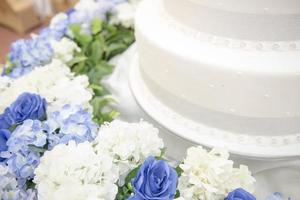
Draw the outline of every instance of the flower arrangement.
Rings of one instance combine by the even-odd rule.
[[[226,150],[216,149],[209,151],[200,146],[188,149],[186,158],[178,165],[170,164],[164,157],[165,150],[163,141],[159,136],[159,130],[146,122],[130,123],[114,120],[118,112],[108,108],[113,101],[108,92],[101,84],[100,80],[114,69],[108,62],[111,58],[127,49],[134,42],[133,25],[133,17],[138,0],[81,0],[75,7],[66,13],[60,13],[53,18],[49,26],[28,40],[19,40],[12,44],[7,63],[0,79],[0,199],[9,200],[54,200],[58,199],[95,200],[173,200],[254,200],[253,191],[254,179],[246,166],[233,167],[233,161],[229,160],[229,154]],[[275,193],[266,200],[284,199],[281,194]]]

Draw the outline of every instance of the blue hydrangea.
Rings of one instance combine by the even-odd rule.
[[[17,177],[20,185],[25,184],[26,181],[32,179],[34,176],[34,171],[40,162],[40,158],[45,150],[51,150],[56,145],[61,143],[65,144],[72,140],[78,143],[94,140],[98,130],[98,126],[92,121],[91,114],[81,107],[79,106],[74,106],[66,105],[58,111],[49,114],[47,120],[43,122],[36,120],[32,120],[30,119],[26,120],[13,131],[6,142],[7,146],[7,151],[1,152],[1,156],[5,161],[9,168]]]
[[[52,58],[53,54],[53,50],[50,44],[48,39],[40,37],[35,37],[37,38],[29,39],[22,39],[18,40],[11,45],[11,47],[9,55],[9,59],[13,66],[13,70],[10,75],[10,77],[16,78],[21,76],[31,71],[35,67],[44,65],[50,62]]]
[[[41,122],[37,120],[26,120],[23,124],[17,127],[12,133],[10,137],[7,142],[8,149],[6,157],[8,158],[6,162],[10,169],[20,180],[25,182],[28,178],[29,179],[33,178],[34,173],[34,169],[38,166],[40,159],[41,153],[39,148],[43,148],[46,145],[47,137],[44,131],[43,126]]]
[[[61,13],[57,15],[53,18],[49,27],[43,29],[40,33],[40,37],[45,38],[59,40],[65,35],[69,35],[68,28],[70,24],[80,24],[82,33],[89,34],[91,33],[90,28],[92,20],[97,18],[99,19],[106,20],[106,16],[108,11],[112,10],[113,6],[118,3],[124,2],[126,0],[98,0],[96,4],[88,9],[71,9],[65,13]]]
[[[124,0],[98,0],[94,1],[91,1],[89,6],[84,2],[79,2],[79,3],[75,9],[73,9],[68,12],[69,24],[80,24],[81,26],[81,32],[85,34],[91,34],[91,22],[95,19],[100,19],[106,21],[107,19],[107,13],[112,11],[115,5],[119,3],[126,1]],[[79,5],[79,4],[83,4],[84,5]]]
[[[49,40],[52,39],[58,41],[66,34],[68,29],[69,23],[68,15],[62,13],[57,15],[52,19],[50,26],[41,30],[40,33],[39,37],[44,38]]]
[[[266,200],[284,200],[287,198],[284,198],[283,194],[278,192],[276,192],[266,198]],[[286,200],[292,200],[290,197]]]
[[[47,120],[45,123],[46,130],[48,137],[48,146],[50,150],[56,145],[61,143],[66,144],[73,139],[77,143],[94,140],[96,136],[98,128],[97,124],[94,123],[91,117],[91,114],[82,108],[83,107],[77,106],[66,105],[59,111],[54,112],[49,115]]]
[[[3,200],[32,200],[36,199],[37,195],[36,196],[36,191],[30,189],[26,191],[23,187],[19,185],[17,179],[14,174],[10,172],[9,168],[5,165],[4,164],[0,164],[0,199]]]

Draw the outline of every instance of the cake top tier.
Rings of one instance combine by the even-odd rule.
[[[216,0],[163,0],[166,13],[170,15],[176,22],[190,27],[204,33],[231,38],[260,41],[291,41],[300,40],[300,0]]]
[[[212,8],[224,10],[234,12],[246,13],[257,14],[263,14],[267,13],[272,14],[300,14],[300,0],[246,0],[248,1],[242,0],[164,0],[169,4],[175,5],[178,4],[177,6],[181,6],[184,1],[188,2],[192,5],[199,5],[206,6]]]

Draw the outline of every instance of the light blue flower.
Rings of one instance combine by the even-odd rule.
[[[48,39],[39,37],[35,37],[37,38],[27,39],[22,39],[18,40],[11,45],[11,48],[9,53],[9,57],[10,61],[13,65],[13,70],[10,76],[14,78],[18,78],[20,76],[27,73],[33,69],[33,68],[44,65],[50,62],[52,58],[53,54],[53,50],[50,44]]]
[[[37,199],[36,191],[31,189],[26,191],[23,187],[19,185],[17,179],[14,174],[11,173],[6,165],[2,164],[0,164],[0,199],[3,200],[32,200]]]
[[[51,149],[56,145],[61,143],[66,144],[73,139],[77,143],[81,143],[87,141],[91,141],[95,139],[97,133],[98,127],[93,121],[91,117],[91,114],[86,111],[82,107],[78,106],[65,105],[61,110],[49,114],[46,122],[45,123],[46,131],[48,136],[48,140],[49,144],[48,145],[49,149]]]
[[[276,192],[266,198],[266,200],[285,200],[284,196],[282,196],[284,195],[278,192]],[[290,197],[286,200],[292,200]]]
[[[60,13],[60,14],[53,18],[53,19],[50,26],[41,30],[39,36],[39,37],[50,40],[53,39],[57,41],[58,41],[66,34],[68,30],[69,22],[68,15]]]
[[[7,142],[8,149],[6,156],[7,160],[6,162],[10,169],[20,180],[25,182],[28,178],[29,179],[33,178],[33,174],[34,170],[38,165],[40,161],[41,152],[40,151],[46,144],[47,137],[43,129],[42,123],[37,120],[26,120],[23,124],[17,127],[15,131],[13,131],[10,137]]]

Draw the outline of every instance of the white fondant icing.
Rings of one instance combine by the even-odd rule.
[[[161,125],[168,130],[182,138],[192,142],[204,145],[210,147],[220,147],[229,149],[231,153],[248,157],[271,159],[276,159],[288,157],[296,159],[300,154],[299,141],[300,133],[290,134],[292,135],[268,136],[258,136],[235,133],[225,130],[212,127],[199,121],[194,121],[189,119],[174,111],[164,104],[155,96],[153,94],[145,84],[140,73],[138,59],[136,56],[132,62],[130,77],[130,82],[133,93],[139,104],[146,112],[149,115]]]
[[[298,41],[253,41],[209,35],[177,22],[167,14],[163,6],[163,0],[145,0],[138,10],[136,20],[136,32],[140,62],[140,69],[144,82],[155,98],[175,112],[171,115],[179,114],[183,118],[214,128],[209,134],[219,135],[220,130],[229,134],[222,134],[223,139],[233,139],[232,135],[237,135],[235,142],[240,141],[263,144],[281,145],[295,143],[300,132],[300,53],[297,48]],[[186,126],[191,125],[187,122]]]
[[[165,11],[181,24],[184,24],[205,33],[232,38],[236,38],[248,40],[271,41],[283,41],[300,40],[300,1],[296,0],[262,0],[247,1],[233,0],[183,0],[163,0]]]
[[[166,7],[170,6],[171,7],[177,7],[178,11],[184,12],[183,3],[185,3],[193,7],[202,6],[206,6],[211,8],[224,10],[234,12],[245,13],[258,14],[262,14],[268,12],[271,14],[299,14],[300,12],[299,8],[300,4],[299,0],[242,0],[244,1],[236,0],[164,0]],[[189,13],[191,15],[195,13]]]

